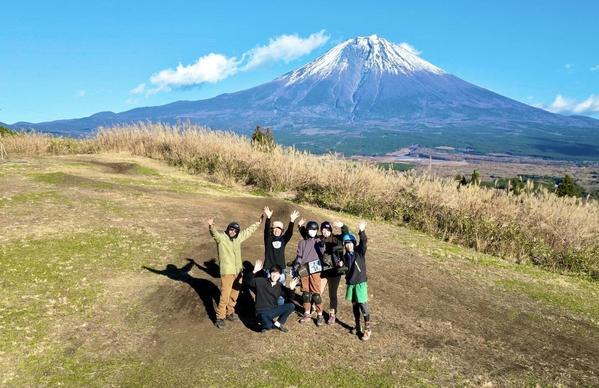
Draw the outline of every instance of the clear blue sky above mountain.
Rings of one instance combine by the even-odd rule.
[[[407,43],[419,51],[422,58],[463,79],[517,100],[567,114],[574,113],[599,116],[599,2],[591,1],[461,1],[379,2],[338,1],[268,2],[126,1],[94,2],[66,1],[30,1],[8,2],[2,5],[2,29],[0,35],[0,122],[41,121],[85,116],[100,111],[121,111],[140,106],[157,105],[183,99],[192,100],[208,98],[221,93],[238,91],[268,81],[313,59],[343,40],[358,36],[376,34],[396,43]]]

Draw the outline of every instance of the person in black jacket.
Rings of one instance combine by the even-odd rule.
[[[282,271],[281,266],[275,265],[269,269],[269,277],[262,277],[255,275],[262,270],[263,264],[261,260],[257,260],[255,264],[253,272],[248,275],[247,283],[250,287],[255,289],[256,300],[255,305],[256,314],[261,326],[263,332],[276,328],[285,333],[289,330],[283,326],[289,316],[294,310],[294,305],[291,303],[278,304],[278,299],[286,294],[284,286],[279,281]],[[297,280],[293,279],[290,283],[291,293],[297,285]]]
[[[345,252],[343,257],[348,269],[346,276],[347,291],[346,292],[346,299],[352,302],[354,315],[356,324],[355,328],[358,335],[362,334],[361,340],[369,340],[371,333],[371,329],[370,316],[367,303],[368,299],[367,274],[365,256],[367,248],[367,237],[365,231],[366,223],[363,222],[358,225],[360,241],[358,244],[353,235],[347,234],[343,236],[343,241]],[[365,330],[362,332],[361,321],[361,314],[364,318],[365,326]]]
[[[323,269],[321,273],[321,292],[324,292],[328,284],[329,308],[329,316],[327,322],[330,325],[335,323],[338,310],[338,289],[341,279],[347,268],[345,267],[341,257],[343,252],[343,242],[342,244],[343,235],[349,234],[349,229],[340,221],[333,222],[335,226],[341,229],[341,234],[333,234],[333,227],[329,221],[323,221],[320,226],[320,234],[319,238],[325,246],[323,257]],[[303,238],[306,238],[307,232],[303,224],[302,220],[300,220],[299,231]]]
[[[264,209],[264,214],[266,218],[264,229],[264,241],[265,253],[264,268],[269,269],[276,265],[280,266],[282,270],[279,280],[282,284],[285,284],[285,271],[286,267],[285,252],[286,245],[291,239],[293,235],[294,222],[299,216],[299,211],[293,211],[290,215],[290,221],[286,230],[283,229],[283,223],[279,221],[275,221],[271,223],[271,219],[273,212],[267,205]],[[279,302],[283,302],[282,298]]]

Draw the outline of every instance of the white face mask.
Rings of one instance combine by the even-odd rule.
[[[313,238],[314,237],[316,236],[317,232],[316,230],[309,230],[308,232],[309,236]]]

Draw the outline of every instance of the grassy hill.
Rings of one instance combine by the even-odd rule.
[[[219,228],[233,218],[248,226],[266,204],[275,209],[275,217],[286,218],[291,209],[298,209],[306,219],[340,219],[354,228],[359,220],[353,216],[286,200],[288,192],[256,190],[260,185],[247,186],[234,179],[221,186],[226,177],[218,168],[209,175],[189,175],[180,168],[149,158],[122,153],[21,156],[8,146],[9,157],[0,166],[0,386],[58,385],[79,386],[125,385],[130,386],[269,386],[512,385],[599,385],[599,284],[586,276],[551,272],[530,264],[517,264],[430,237],[411,228],[397,226],[380,218],[369,221],[369,285],[374,334],[370,342],[360,342],[343,324],[351,324],[351,307],[343,300],[339,311],[340,324],[319,328],[290,320],[288,335],[276,332],[261,334],[254,331],[246,294],[239,299],[242,322],[228,324],[224,330],[215,329],[211,320],[220,279],[214,276],[215,243],[210,239],[204,220],[213,215]],[[246,244],[243,257],[251,262],[262,256],[262,239],[259,231]],[[52,146],[58,151],[81,152],[83,145],[65,140]]]

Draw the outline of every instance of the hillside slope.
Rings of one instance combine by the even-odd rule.
[[[0,385],[28,386],[41,384],[162,386],[167,385],[296,385],[300,386],[361,385],[532,385],[537,384],[599,385],[599,284],[588,281],[513,264],[385,223],[369,222],[368,268],[374,333],[371,341],[365,344],[349,333],[345,324],[351,322],[351,307],[343,300],[339,315],[341,323],[332,327],[301,326],[294,318],[289,323],[290,333],[255,333],[246,294],[239,303],[242,322],[230,324],[221,332],[211,322],[220,279],[214,276],[215,245],[208,235],[204,219],[214,215],[219,228],[233,218],[245,226],[257,218],[263,206],[269,205],[282,220],[296,207],[306,219],[341,219],[355,229],[358,219],[321,210],[218,185],[148,159],[118,154],[13,159],[0,165],[0,288],[0,344]],[[262,237],[258,231],[244,247],[244,258],[252,262],[262,255]],[[179,269],[189,269],[188,277]]]

